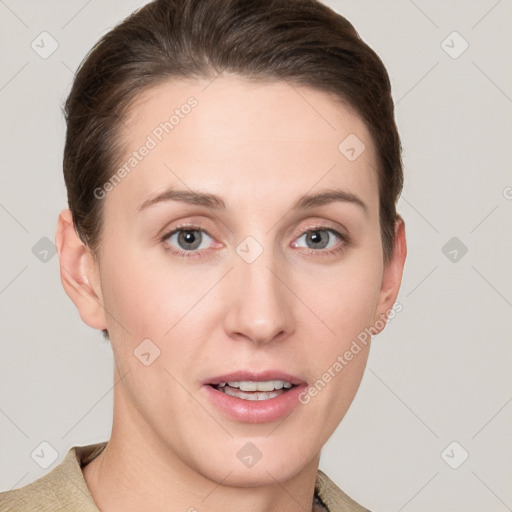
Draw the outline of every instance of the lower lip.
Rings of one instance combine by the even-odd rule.
[[[300,403],[298,399],[299,394],[308,386],[304,384],[295,386],[288,391],[274,398],[266,400],[246,400],[231,396],[208,385],[203,386],[210,401],[227,416],[237,421],[248,423],[263,423],[275,421],[285,417],[291,413]]]

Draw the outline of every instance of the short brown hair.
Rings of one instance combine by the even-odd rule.
[[[132,101],[142,92],[166,80],[184,78],[210,78],[224,71],[244,77],[271,81],[280,79],[332,94],[353,109],[366,123],[375,145],[378,162],[381,237],[385,259],[389,258],[393,245],[397,201],[403,185],[401,145],[394,117],[394,106],[388,74],[380,58],[360,37],[350,22],[317,0],[154,0],[133,13],[100,39],[81,63],[65,105],[67,131],[64,151],[63,168],[69,203],[75,228],[82,241],[96,254],[100,244],[102,228],[102,203],[93,192],[111,178],[121,157],[122,143],[119,137],[120,125]]]

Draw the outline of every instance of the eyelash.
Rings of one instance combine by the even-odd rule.
[[[177,226],[162,236],[161,241],[164,245],[164,249],[176,256],[183,258],[187,258],[204,257],[199,253],[207,251],[205,250],[179,251],[170,248],[166,243],[167,239],[171,237],[174,234],[181,231],[200,231],[213,238],[208,231],[197,225],[185,224]],[[308,233],[318,231],[327,231],[337,236],[342,243],[335,248],[326,250],[316,249],[305,249],[311,255],[316,255],[320,254],[327,257],[328,256],[340,253],[345,250],[350,241],[349,237],[340,233],[335,229],[329,226],[323,225],[315,225],[307,228],[298,238],[299,238]]]

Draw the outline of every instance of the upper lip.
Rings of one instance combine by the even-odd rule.
[[[204,381],[203,385],[217,385],[222,382],[259,381],[257,382],[276,380],[281,380],[296,385],[306,384],[306,382],[298,377],[288,373],[278,370],[268,370],[260,371],[246,370],[244,371],[237,371],[213,377]]]

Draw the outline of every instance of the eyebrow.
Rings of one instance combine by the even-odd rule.
[[[214,194],[191,190],[182,190],[171,187],[161,193],[144,201],[138,208],[139,212],[156,204],[168,201],[177,201],[192,205],[203,206],[217,210],[226,209],[226,205],[222,198]],[[341,189],[328,189],[318,193],[312,194],[306,194],[297,199],[290,208],[292,210],[303,210],[321,206],[335,202],[351,203],[362,208],[366,214],[368,211],[367,206],[359,197],[352,193]]]

